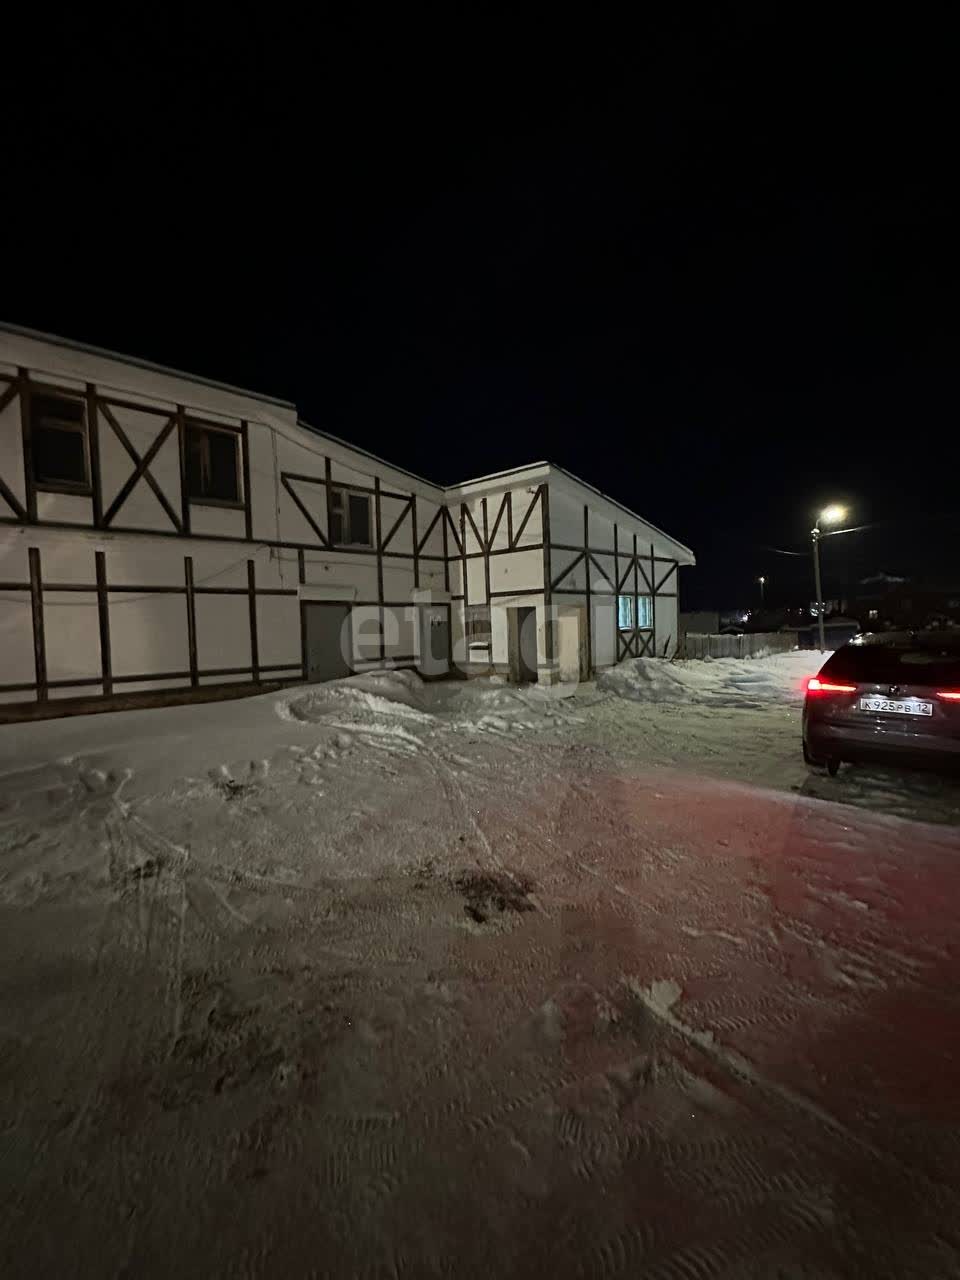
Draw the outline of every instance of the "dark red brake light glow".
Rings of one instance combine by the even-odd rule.
[[[960,691],[937,691],[937,697],[947,701],[951,701],[960,702]]]
[[[807,683],[806,689],[807,695],[836,694],[849,694],[856,693],[857,685],[847,685],[821,681],[818,677],[811,677]]]

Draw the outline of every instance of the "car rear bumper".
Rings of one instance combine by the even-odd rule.
[[[873,756],[926,758],[939,757],[960,762],[960,738],[939,734],[898,731],[892,726],[884,726],[881,731],[871,726],[855,726],[823,720],[810,719],[804,723],[804,741],[810,754],[821,759],[832,757],[848,759],[860,756]]]

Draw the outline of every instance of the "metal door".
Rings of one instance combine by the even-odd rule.
[[[352,648],[349,605],[336,603],[303,602],[301,606],[303,618],[303,640],[306,672],[308,681],[323,681],[351,675],[349,660]]]
[[[537,664],[537,634],[536,611],[535,607],[521,607],[516,609],[517,669],[517,679],[519,683],[536,683],[538,679]]]

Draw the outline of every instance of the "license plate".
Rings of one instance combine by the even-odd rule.
[[[867,712],[933,716],[933,703],[916,699],[890,699],[877,696],[870,696],[860,698],[860,709]]]

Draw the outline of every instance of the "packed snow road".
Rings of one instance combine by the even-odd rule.
[[[285,696],[5,728],[0,740],[0,1265],[4,1275],[234,1275],[744,1277],[953,1276],[960,1268],[957,886],[960,848],[952,783],[883,780],[870,806],[858,784],[852,806],[809,797],[797,753],[797,705],[782,671],[757,706],[645,699],[590,686],[563,700],[492,685],[424,687],[410,675],[370,676]],[[936,824],[895,817],[896,809],[933,813]],[[816,784],[840,796],[845,774]]]

